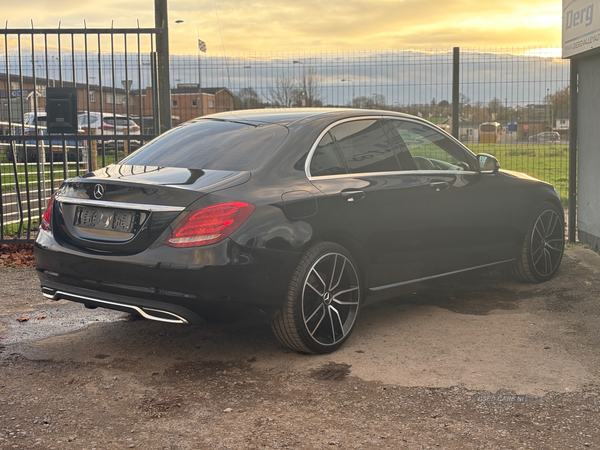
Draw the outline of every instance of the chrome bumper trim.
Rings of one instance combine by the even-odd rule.
[[[91,301],[102,304],[116,306],[131,309],[135,311],[145,318],[151,320],[168,323],[188,324],[187,320],[173,313],[167,311],[150,308],[143,309],[143,308],[131,305],[94,298],[80,295],[57,290],[53,294],[46,292],[50,289],[46,289],[46,291],[43,291],[43,296],[50,299],[55,300],[62,298],[67,299],[70,297],[74,297],[83,300]],[[147,311],[151,311],[175,317],[175,319],[168,319],[151,315]]]
[[[78,205],[83,205],[97,207],[103,207],[119,209],[135,210],[159,212],[178,212],[183,211],[186,207],[179,206],[157,205],[144,204],[120,202],[104,201],[89,199],[74,198],[61,196],[58,196],[54,199],[62,203]]]

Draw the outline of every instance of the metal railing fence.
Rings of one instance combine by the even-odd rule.
[[[111,163],[156,136],[158,128],[160,96],[157,87],[157,68],[165,65],[157,58],[156,47],[165,36],[162,29],[146,28],[116,29],[6,29],[0,31],[0,242],[32,242],[47,200],[65,179]],[[46,91],[55,87],[75,87],[77,92],[78,135],[48,133],[46,126]]]
[[[568,207],[569,186],[570,74],[569,61],[561,59],[555,49],[525,48],[455,49],[424,51],[372,51],[272,54],[266,53],[223,55],[171,55],[170,60],[170,102],[173,125],[207,114],[243,109],[282,107],[349,107],[392,110],[422,117],[453,134],[475,153],[493,153],[504,168],[520,171],[552,183],[559,189],[563,203]],[[0,54],[0,123],[13,108],[12,121],[21,121],[28,100],[35,110],[36,89],[22,91],[28,77],[42,77],[48,87],[54,79],[66,86],[74,82],[84,99],[84,115],[99,112],[110,115],[128,115],[140,129],[140,137],[131,134],[131,128],[124,133],[97,138],[88,130],[74,142],[82,141],[90,153],[93,141],[98,141],[96,157],[88,156],[90,167],[109,164],[125,152],[122,142],[143,141],[156,135],[159,98],[156,75],[165,65],[154,54],[156,36],[149,29],[134,35],[135,29],[108,36],[95,36],[93,48],[80,51],[75,33],[64,38],[71,42],[65,57],[53,58],[51,48],[61,48],[59,43],[42,45],[43,67],[36,69],[37,60],[32,57],[27,65],[27,55],[37,54],[38,45],[24,30],[15,52],[11,53],[5,31],[3,50],[5,67]],[[11,99],[12,91],[2,89],[2,76],[9,64],[9,73],[17,73],[22,96]],[[5,145],[13,141],[22,146],[25,138],[12,134]],[[38,143],[49,138],[38,134],[32,138]],[[4,191],[14,191],[3,178]],[[84,169],[77,165],[62,171],[80,170]],[[147,32],[151,37],[145,42],[140,36]],[[6,171],[15,172],[13,166],[4,166]],[[24,166],[16,172],[31,172]],[[26,105],[18,111],[13,110],[19,104]],[[91,52],[94,58],[81,57]],[[7,97],[12,106],[6,110]]]

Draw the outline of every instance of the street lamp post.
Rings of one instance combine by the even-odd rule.
[[[198,90],[199,100],[198,98],[199,104],[199,116],[203,116],[203,103],[201,85],[201,75],[200,52],[200,48],[199,27],[197,23],[193,21],[179,19],[174,22],[178,24],[183,23],[191,23],[196,26],[197,34],[196,46],[197,50],[198,72]]]
[[[348,82],[352,83],[352,99],[350,103],[351,106],[353,101],[355,97],[355,85],[353,80],[345,78],[341,79],[342,82]]]
[[[246,98],[245,105],[246,109],[249,109],[248,103],[249,101],[249,97],[248,97],[250,85],[251,85],[251,79],[250,82],[248,81],[250,77],[250,72],[249,70],[247,75],[246,73],[246,69],[251,69],[251,65],[244,65],[245,80],[246,88]]]
[[[306,76],[307,76],[304,62],[297,60],[292,60],[293,64],[302,64],[303,68],[302,85],[302,89],[303,89],[301,93],[302,98],[301,101],[303,107],[307,106],[306,105],[306,96],[307,98],[306,91]]]

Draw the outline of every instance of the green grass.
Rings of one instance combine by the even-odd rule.
[[[568,145],[538,145],[518,143],[519,144],[467,144],[468,148],[475,153],[488,153],[495,156],[499,160],[501,168],[521,172],[550,183],[559,190],[562,202],[565,207],[568,203],[569,152]]]
[[[468,148],[475,153],[488,153],[494,155],[499,161],[502,168],[522,172],[552,184],[559,190],[563,204],[567,206],[568,192],[568,145],[536,145],[524,143],[504,144],[489,144],[466,144]],[[1,166],[2,182],[14,182],[12,166]],[[37,182],[37,172],[34,166],[29,166],[29,177],[30,187]],[[54,170],[55,178],[62,179],[63,175],[62,163],[55,163]],[[23,165],[18,165],[20,186],[24,189],[25,185],[24,169]],[[105,165],[115,162],[115,152],[107,153],[104,160]],[[75,163],[69,163],[69,176],[75,176]],[[98,158],[98,168],[103,167],[101,154]],[[1,154],[0,162],[6,162],[5,154]],[[11,190],[11,186],[3,186],[3,190]],[[48,172],[45,180],[49,183],[50,177]],[[120,151],[118,157],[122,158],[124,152]]]
[[[14,176],[13,165],[7,166],[0,166],[0,173],[2,184],[2,191],[5,192],[14,189],[15,178]],[[37,168],[35,165],[28,165],[28,179],[30,188],[37,188],[38,177]],[[19,164],[17,167],[17,178],[21,189],[26,189],[26,184],[25,169],[23,164]],[[64,179],[63,166],[62,162],[60,163],[54,163],[53,169],[53,173],[55,180],[60,180]],[[76,173],[76,163],[68,163],[68,177],[74,176]],[[47,164],[45,168],[45,175],[46,183],[49,184],[51,179],[49,165]],[[12,183],[12,185],[8,185],[8,183]]]

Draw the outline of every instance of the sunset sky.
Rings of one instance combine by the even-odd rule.
[[[466,48],[527,46],[560,47],[561,19],[561,1],[539,0],[487,2],[471,0],[303,0],[296,1],[257,0],[169,0],[169,23],[172,54],[195,54],[196,27],[192,24],[175,24],[176,19],[195,21],[200,26],[200,37],[207,43],[209,54],[225,53],[318,52],[360,50],[415,49],[444,49],[456,46]],[[37,28],[56,28],[60,20],[63,28],[81,28],[85,18],[88,27],[110,27],[112,20],[115,27],[135,27],[139,18],[141,27],[154,27],[154,0],[103,0],[99,2],[87,0],[28,0],[23,2],[2,0],[2,14],[10,28],[29,28],[31,18]],[[223,41],[220,36],[215,5],[218,13]]]

